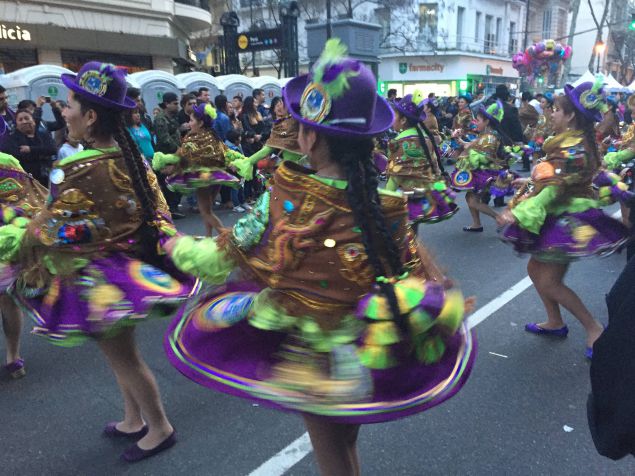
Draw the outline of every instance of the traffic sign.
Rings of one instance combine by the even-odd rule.
[[[240,33],[237,37],[237,45],[239,52],[246,52],[275,49],[282,47],[281,34],[280,28],[276,28],[272,29],[259,30]]]

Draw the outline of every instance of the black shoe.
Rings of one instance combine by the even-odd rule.
[[[503,197],[495,197],[494,200],[494,207],[503,207],[505,206],[505,202]]]
[[[171,214],[172,218],[176,220],[185,218],[185,216],[184,214],[177,211],[172,211]]]

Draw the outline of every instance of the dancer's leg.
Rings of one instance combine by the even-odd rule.
[[[0,296],[0,309],[2,316],[2,324],[6,340],[6,364],[14,362],[20,358],[19,347],[19,343],[22,326],[22,317],[21,312],[13,300],[7,294]]]
[[[360,425],[352,424],[334,423],[327,418],[308,414],[303,414],[305,424],[309,433],[320,472],[324,476],[360,476],[360,466],[357,451],[357,441]]]
[[[142,449],[150,449],[155,447],[163,441],[173,432],[173,428],[169,422],[165,413],[156,381],[151,371],[142,358],[137,348],[134,338],[134,328],[127,328],[112,338],[99,340],[99,347],[105,355],[115,373],[122,382],[124,387],[128,389],[132,398],[139,406],[148,424],[148,433],[137,444]]]
[[[200,211],[206,226],[207,235],[211,237],[213,229],[216,229],[218,233],[223,227],[222,221],[215,215],[212,209],[214,196],[213,189],[208,187],[209,188],[199,188],[196,192]]]
[[[547,321],[537,324],[542,328],[549,330],[562,328],[565,324],[562,318],[560,307],[557,301],[547,296],[542,286],[548,285],[542,281],[540,262],[531,257],[527,266],[528,274],[544,305],[547,315]]]

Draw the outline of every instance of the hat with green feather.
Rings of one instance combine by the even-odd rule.
[[[605,94],[603,90],[604,78],[602,75],[596,75],[594,82],[585,82],[575,87],[570,84],[565,85],[565,94],[573,104],[583,115],[587,120],[598,122],[602,121],[602,113],[608,111],[608,107]]]
[[[367,137],[376,135],[390,128],[394,117],[392,110],[385,99],[376,94],[376,80],[370,69],[361,62],[346,56],[348,50],[337,38],[328,40],[322,53],[309,74],[299,76],[289,81],[283,91],[284,99],[292,116],[301,123],[312,127],[326,134],[340,136]]]
[[[502,101],[498,99],[488,106],[481,106],[479,111],[483,116],[497,124],[499,124],[502,122],[504,115],[504,107]]]
[[[402,115],[416,122],[422,121],[426,119],[426,114],[424,111],[424,98],[423,93],[419,90],[415,90],[413,94],[409,94],[394,104],[395,109]]]

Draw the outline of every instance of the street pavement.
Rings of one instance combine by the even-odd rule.
[[[584,329],[568,314],[569,338],[559,342],[525,333],[524,323],[543,320],[544,310],[534,288],[523,291],[477,326],[479,353],[471,379],[457,396],[428,412],[390,423],[362,427],[359,445],[363,475],[635,475],[635,461],[631,458],[615,462],[597,455],[586,422],[585,404],[589,390],[589,365],[584,356]],[[55,347],[30,334],[30,322],[23,331],[23,352],[27,365],[27,377],[13,382],[4,373],[0,378],[0,475],[248,475],[305,433],[299,417],[262,408],[248,401],[215,393],[186,379],[170,366],[163,353],[162,338],[168,321],[152,321],[136,327],[142,353],[156,375],[169,416],[179,435],[179,444],[163,454],[132,466],[118,459],[127,442],[113,441],[100,435],[104,424],[122,416],[122,401],[112,375],[94,343],[68,349]],[[461,227],[470,223],[463,197],[458,197],[463,209],[449,221],[420,227],[420,235],[452,278],[458,282],[466,295],[476,295],[480,308],[526,277],[526,258],[519,258],[497,238],[494,222],[484,217],[485,233],[462,233]],[[625,264],[624,254],[573,263],[566,281],[582,298],[593,314],[606,323],[605,295]],[[297,476],[318,474],[310,453],[284,473]],[[177,222],[183,232],[200,234],[204,230],[195,214]],[[233,223],[239,215],[231,212],[219,213],[225,224]],[[283,474],[274,469],[265,474]]]

